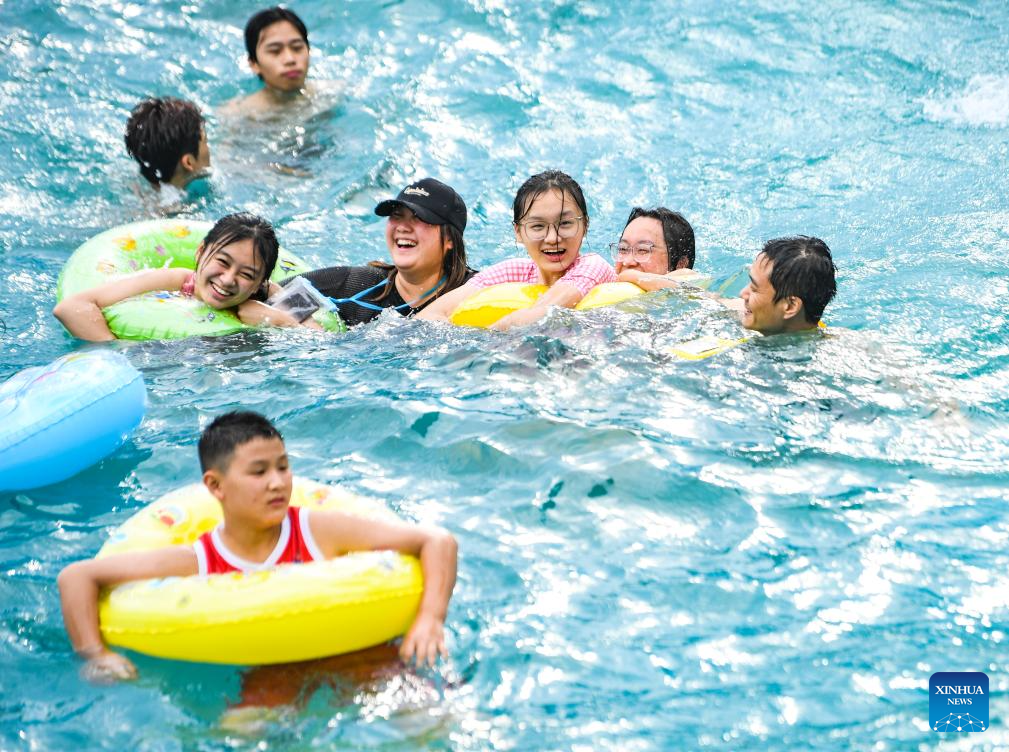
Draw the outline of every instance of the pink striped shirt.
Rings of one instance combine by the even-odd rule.
[[[575,261],[558,281],[574,285],[584,297],[595,285],[616,281],[616,274],[608,262],[597,254],[586,254],[577,256]],[[516,258],[502,261],[475,275],[467,283],[483,288],[502,283],[513,282],[532,284],[540,283],[539,269],[530,258]]]

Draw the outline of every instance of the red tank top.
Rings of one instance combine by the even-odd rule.
[[[196,274],[194,272],[187,276],[180,289],[181,294],[186,297],[194,297]]]
[[[280,536],[276,546],[266,560],[260,563],[246,561],[229,550],[221,540],[218,527],[202,536],[193,544],[199,564],[199,574],[219,574],[233,572],[248,572],[269,569],[279,564],[304,563],[324,559],[311,533],[308,520],[309,512],[299,507],[291,507],[287,510],[287,515],[282,523]]]

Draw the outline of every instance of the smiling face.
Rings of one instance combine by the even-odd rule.
[[[309,66],[309,46],[295,26],[288,21],[282,20],[265,27],[260,33],[256,49],[256,61],[250,60],[249,65],[253,72],[261,77],[267,86],[282,92],[293,92],[303,89]]]
[[[545,283],[552,286],[577,259],[584,238],[587,225],[573,197],[568,193],[553,189],[544,192],[533,200],[519,223],[514,227],[516,240],[524,245],[530,257],[538,268]]]
[[[741,321],[743,327],[766,335],[801,329],[810,327],[805,321],[802,301],[794,296],[774,301],[776,292],[771,283],[770,276],[773,265],[762,252],[750,266],[750,282],[740,293],[744,306]]]
[[[204,475],[204,482],[212,494],[220,501],[226,519],[243,526],[261,529],[281,524],[287,512],[292,492],[293,479],[284,443],[281,439],[256,437],[236,446],[230,460],[225,468],[209,468]]]
[[[663,275],[670,271],[668,263],[668,252],[664,239],[662,223],[653,217],[641,216],[633,220],[625,227],[620,239],[620,245],[629,247],[632,252],[627,254],[618,254],[615,260],[617,274],[626,269],[636,269],[642,272]],[[633,252],[635,248],[652,247],[651,253],[645,258],[638,258],[638,254]]]
[[[386,241],[393,264],[400,270],[417,275],[436,274],[440,272],[446,252],[451,249],[451,241],[447,240],[443,246],[440,226],[429,224],[421,220],[407,206],[399,205],[390,213],[386,226]]]
[[[252,239],[242,239],[219,248],[203,249],[198,253],[198,264],[195,280],[194,296],[215,309],[224,309],[236,306],[247,300],[260,286],[263,280],[262,264],[256,257]]]

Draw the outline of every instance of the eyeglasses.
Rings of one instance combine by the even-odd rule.
[[[557,236],[564,239],[571,238],[577,235],[583,216],[565,218],[555,222],[548,222],[541,220],[534,220],[518,224],[523,228],[528,239],[535,241],[546,239],[550,228],[554,228]]]
[[[641,242],[634,246],[622,242],[609,244],[609,248],[612,254],[618,258],[631,256],[640,261],[646,260],[656,250],[660,250],[664,253],[664,249],[656,249],[655,243],[647,242]]]

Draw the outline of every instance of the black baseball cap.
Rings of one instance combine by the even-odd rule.
[[[432,178],[424,178],[405,187],[396,198],[383,201],[376,206],[374,211],[377,216],[390,216],[399,205],[406,206],[423,221],[435,225],[451,225],[463,234],[467,221],[467,211],[465,203],[456,191],[449,186]]]

